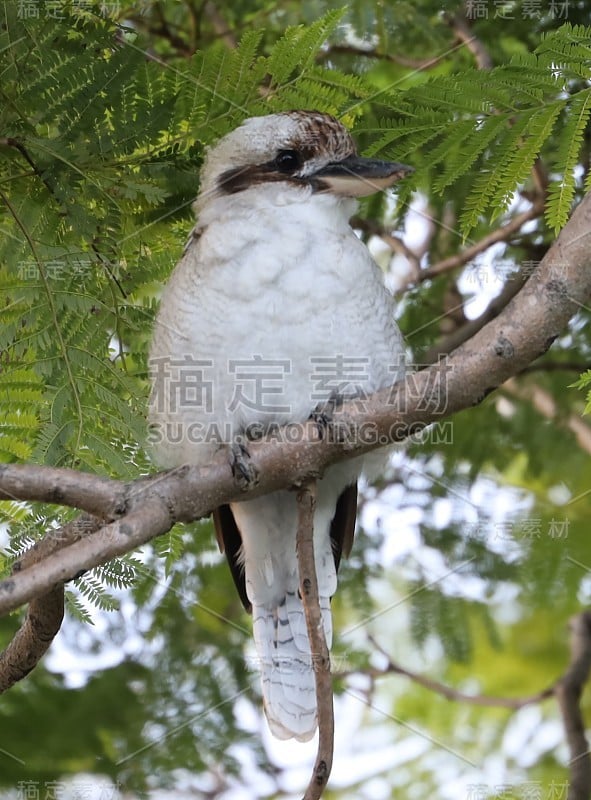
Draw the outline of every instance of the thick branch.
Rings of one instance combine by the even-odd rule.
[[[20,469],[15,465],[3,463],[0,467],[0,500],[38,501],[77,508],[107,519],[112,519],[126,512],[126,485],[119,481],[65,468],[51,468],[35,467]]]
[[[45,653],[59,630],[64,616],[64,586],[58,586],[46,594],[33,600],[30,604],[24,621],[5,650],[0,653],[0,693],[5,691],[28,674],[34,668]]]
[[[130,513],[122,520],[102,526],[96,531],[69,544],[63,543],[44,559],[25,568],[0,583],[0,615],[15,609],[29,600],[52,591],[57,587],[77,577],[84,572],[117,556],[122,555],[170,529],[174,521],[166,502],[156,496],[152,496],[136,510]]]
[[[473,55],[479,69],[491,69],[493,65],[490,55],[483,44],[472,32],[467,24],[465,15],[459,13],[455,15],[446,14],[445,18],[456,36],[468,49]]]
[[[317,755],[309,785],[306,790],[303,800],[319,800],[331,772],[334,746],[334,725],[333,698],[329,651],[325,637],[319,599],[319,594],[314,552],[314,514],[316,503],[316,486],[313,480],[307,483],[299,490],[297,498],[298,510],[298,522],[296,542],[300,590],[305,617],[316,687],[319,738]]]
[[[60,628],[64,613],[64,586],[59,585],[44,595],[33,600],[30,604],[24,621],[5,650],[0,653],[0,693],[5,691],[28,674],[36,665],[47,650]],[[48,555],[79,539],[86,533],[93,532],[101,527],[101,520],[83,515],[76,520],[49,534],[31,548],[14,564],[13,573],[17,573],[40,561]]]
[[[252,442],[249,447],[252,462],[261,479],[247,494],[251,498],[319,476],[331,464],[402,439],[419,428],[482,402],[488,393],[518,373],[546,351],[576,311],[586,303],[591,293],[591,195],[587,194],[575,210],[571,218],[528,281],[499,315],[447,358],[366,399],[361,411],[359,398],[335,410],[332,430],[340,433],[320,440],[315,423],[288,426],[281,437],[276,435],[271,442]],[[246,496],[236,484],[224,450],[208,467],[186,467],[126,486],[77,472],[25,465],[5,465],[0,471],[1,496],[71,505],[109,519],[127,510],[125,517],[0,584],[0,615],[74,577],[82,569],[89,569],[137,547],[169,529],[174,522],[201,518],[218,506]]]
[[[591,612],[586,611],[573,617],[570,622],[571,632],[571,659],[568,670],[556,687],[555,691],[562,717],[570,753],[570,776],[568,800],[587,800],[591,795],[591,760],[585,733],[585,727],[580,708],[580,698],[591,669]]]

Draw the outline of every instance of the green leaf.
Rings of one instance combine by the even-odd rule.
[[[561,178],[553,180],[549,188],[549,196],[546,208],[546,216],[548,223],[556,232],[560,230],[566,222],[570,212],[575,192],[575,168],[581,149],[591,113],[591,89],[587,89],[570,98],[566,110],[565,124],[561,132],[561,137],[555,161],[555,169],[561,173]]]
[[[525,125],[516,124],[518,135],[510,137],[507,142],[509,159],[504,159],[499,166],[499,170],[502,174],[497,184],[495,192],[490,200],[491,204],[495,208],[493,219],[497,217],[507,209],[517,186],[521,184],[529,175],[543,145],[550,136],[557,118],[563,107],[563,101],[558,101],[536,111],[525,121]]]

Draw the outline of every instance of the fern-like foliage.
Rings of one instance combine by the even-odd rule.
[[[4,461],[29,460],[52,465],[66,465],[123,478],[133,477],[152,468],[144,451],[147,388],[145,360],[158,291],[181,251],[190,223],[190,205],[198,190],[198,175],[204,147],[251,115],[295,107],[322,107],[336,114],[353,98],[364,98],[372,90],[359,78],[317,68],[314,57],[343,14],[333,11],[310,26],[289,28],[268,55],[261,54],[261,32],[246,32],[238,49],[230,51],[220,43],[174,67],[148,56],[136,32],[103,16],[100,7],[66,3],[59,18],[49,15],[21,19],[18,4],[7,0],[2,6],[0,111],[0,300],[3,318],[0,333],[0,456]],[[11,558],[58,520],[51,511],[42,515],[14,504],[0,504],[0,519],[14,530],[24,514],[27,536],[15,534]],[[86,602],[112,608],[116,600],[108,591],[110,574],[105,568],[79,581],[80,595],[71,598],[72,606],[83,617]],[[179,556],[180,538],[172,533],[161,549],[168,565]]]
[[[485,215],[494,219],[506,211],[517,188],[527,181],[537,157],[548,156],[553,170],[545,216],[548,225],[556,231],[564,225],[570,211],[577,187],[575,169],[591,113],[591,28],[566,24],[546,34],[534,53],[514,57],[510,63],[490,70],[473,69],[432,79],[412,89],[381,93],[376,100],[384,108],[384,115],[373,123],[358,126],[358,132],[371,138],[370,152],[396,158],[411,159],[420,169],[419,178],[442,194],[469,171],[473,178],[460,221],[464,235],[468,235]]]
[[[573,387],[584,391],[586,399],[585,412],[587,414],[591,414],[591,370],[587,370],[581,374],[579,378],[572,386]]]

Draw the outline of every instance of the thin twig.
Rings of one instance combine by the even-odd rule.
[[[472,338],[475,334],[500,315],[521,289],[526,278],[522,273],[518,273],[515,277],[507,281],[500,294],[493,298],[485,310],[479,317],[469,320],[463,325],[435,344],[420,357],[421,364],[433,364],[443,355],[448,354]]]
[[[300,488],[297,494],[298,516],[297,539],[297,554],[301,597],[304,610],[316,685],[319,736],[318,749],[312,775],[303,800],[319,800],[329,778],[332,766],[334,743],[334,721],[332,684],[330,666],[330,656],[325,637],[320,606],[314,551],[314,514],[316,503],[316,481],[309,481]]]
[[[176,49],[178,54],[188,57],[194,54],[185,40],[173,31],[172,27],[166,18],[161,2],[156,2],[153,7],[155,12],[159,19],[159,25],[148,28],[150,33],[161,36],[168,40],[172,47]]]
[[[571,637],[571,660],[566,673],[556,686],[555,692],[562,718],[570,754],[569,768],[570,774],[568,800],[588,800],[591,795],[591,759],[589,753],[589,746],[585,734],[585,726],[580,707],[581,694],[588,679],[591,668],[591,612],[587,611],[572,617],[570,621]]]
[[[416,253],[403,242],[402,238],[395,236],[383,226],[371,220],[356,216],[350,220],[351,227],[362,230],[364,233],[381,238],[393,252],[404,255],[412,267],[413,281],[419,280],[420,272],[420,260]]]
[[[383,240],[393,252],[403,254],[408,260],[412,267],[412,284],[420,283],[440,276],[464,265],[495,244],[509,241],[514,234],[519,232],[522,227],[526,222],[538,218],[543,212],[543,202],[538,200],[528,209],[516,215],[506,224],[499,227],[454,255],[441,260],[426,269],[420,269],[420,256],[410,248],[398,237],[394,236],[385,227],[371,221],[358,217],[352,218],[351,223],[352,227],[361,229],[366,233],[377,236]],[[427,220],[431,219],[426,215]]]
[[[415,70],[425,70],[438,64],[444,56],[440,55],[435,56],[424,59],[417,59],[399,54],[389,53],[378,51],[372,48],[366,49],[350,45],[338,45],[334,44],[319,52],[318,60],[325,60],[333,54],[342,54],[387,61],[405,67]]]
[[[539,156],[532,167],[532,179],[534,184],[536,196],[537,198],[544,197],[547,195],[549,180],[546,168]]]
[[[574,413],[563,415],[552,394],[537,384],[528,383],[523,385],[514,378],[510,378],[502,387],[501,390],[531,405],[543,417],[554,422],[559,427],[567,428],[575,437],[580,448],[591,455],[591,426],[584,422],[579,415]]]
[[[194,0],[184,0],[186,6],[188,11],[188,27],[190,28],[191,48],[194,53],[197,49],[200,36],[201,10],[197,8]]]
[[[543,202],[536,202],[528,209],[516,215],[505,225],[501,226],[455,255],[444,259],[421,271],[419,277],[421,281],[431,279],[465,264],[494,244],[503,241],[508,241],[514,233],[518,232],[525,223],[540,216],[543,212]]]
[[[176,51],[175,55],[180,55],[186,58],[190,58],[194,53],[190,45],[180,36],[174,33],[166,23],[162,23],[156,27],[156,25],[146,26],[146,31],[153,36],[161,37],[169,42],[169,43]]]
[[[534,363],[524,368],[518,375],[523,375],[538,372],[573,372],[582,373],[591,369],[591,363],[578,361],[553,361],[543,360]]]
[[[50,194],[54,197],[59,204],[62,205],[56,195],[53,187],[48,181],[42,170],[37,165],[31,157],[27,149],[21,141],[13,137],[0,137],[0,146],[4,145],[16,149],[31,167],[34,173],[45,186]]]
[[[528,705],[538,703],[554,695],[554,685],[531,695],[519,698],[512,698],[482,695],[467,694],[451,687],[406,668],[395,662],[371,635],[367,637],[374,648],[388,660],[385,668],[371,668],[367,670],[361,670],[362,674],[367,675],[373,679],[390,674],[398,674],[407,677],[415,683],[442,696],[448,700],[462,702],[484,707],[501,707],[516,710]],[[361,671],[357,670],[350,674],[357,674]],[[338,677],[346,677],[345,672]]]

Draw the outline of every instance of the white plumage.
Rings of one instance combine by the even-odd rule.
[[[229,444],[249,425],[306,421],[318,405],[334,394],[372,393],[402,377],[403,341],[394,320],[392,299],[384,287],[380,270],[348,224],[356,202],[343,194],[367,194],[377,188],[367,180],[390,184],[407,170],[398,164],[388,179],[378,173],[387,166],[361,167],[373,175],[351,175],[355,160],[353,142],[338,121],[317,112],[293,112],[248,120],[209,152],[203,169],[195,232],[164,291],[150,355],[153,384],[150,412],[155,458],[163,466],[207,463],[221,443]],[[252,606],[254,637],[261,669],[265,710],[274,735],[309,740],[317,726],[313,662],[301,603],[295,546],[297,511],[294,492],[283,491],[220,509],[215,517],[219,540],[225,548],[243,601]],[[332,639],[330,600],[338,585],[334,548],[347,547],[348,532],[338,531],[333,521],[340,497],[354,506],[354,496],[345,491],[357,481],[363,462],[359,459],[332,466],[318,483],[314,530],[315,557],[325,633],[329,647]]]

